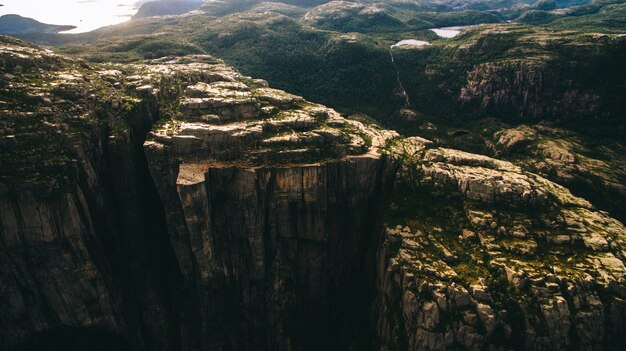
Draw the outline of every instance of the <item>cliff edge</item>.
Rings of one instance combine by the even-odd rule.
[[[564,187],[509,162],[442,147],[419,137],[404,138],[393,131],[342,117],[336,111],[271,87],[264,81],[247,77],[212,56],[202,55],[158,59],[134,64],[87,64],[17,40],[0,37],[0,348],[32,349],[55,340],[75,344],[82,334],[86,348],[109,342],[112,348],[134,350],[305,350],[312,349],[441,350],[448,349],[619,350],[624,341],[626,279],[625,226]]]

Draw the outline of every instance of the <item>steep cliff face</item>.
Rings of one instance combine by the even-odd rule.
[[[560,72],[558,65],[552,65],[546,62],[529,62],[525,60],[514,60],[506,62],[491,62],[478,65],[468,72],[466,85],[462,89],[459,96],[460,103],[471,109],[481,110],[488,114],[506,115],[530,119],[535,119],[561,115],[578,116],[598,116],[602,103],[602,95],[590,89],[576,87],[575,82],[564,78],[572,75]]]
[[[620,112],[624,110],[622,83],[626,72],[620,62],[626,53],[624,37],[619,35],[551,31],[538,28],[516,25],[485,25],[469,29],[450,42],[435,42],[432,46],[416,49],[396,50],[396,60],[405,88],[413,103],[415,109],[435,115],[454,114],[463,119],[471,117],[497,117],[503,120],[545,120],[569,122],[572,127],[578,124],[611,125],[614,129],[606,132],[622,132],[624,127]]]
[[[190,339],[201,343],[203,349],[230,347],[237,349],[257,348],[288,349],[345,348],[358,324],[359,309],[364,307],[359,295],[365,292],[364,273],[360,269],[372,262],[366,260],[370,245],[377,238],[380,221],[376,221],[381,205],[379,200],[383,192],[385,163],[375,159],[362,158],[343,162],[280,168],[265,167],[254,169],[234,167],[211,167],[198,170],[200,177],[190,182],[184,179],[161,190],[178,196],[166,201],[171,238],[188,286],[189,307],[180,311],[193,318],[183,323]],[[354,319],[356,326],[349,325]]]
[[[2,348],[22,344],[35,347],[64,336],[99,331],[95,343],[118,338],[127,348],[172,350],[348,348],[367,322],[366,310],[375,245],[380,236],[383,200],[394,174],[392,165],[378,148],[395,133],[343,119],[334,111],[269,87],[265,82],[245,77],[211,57],[199,56],[139,65],[92,67],[10,39],[3,39],[4,85],[3,135],[2,214],[3,263]],[[163,118],[154,128],[142,150],[142,145],[158,114]]]
[[[91,66],[15,40],[1,38],[0,53],[3,62],[0,94],[0,349],[37,349],[55,343],[88,349],[168,350],[246,350],[373,349],[386,350],[499,349],[618,349],[624,343],[626,230],[622,224],[562,187],[509,162],[441,147],[418,137],[403,139],[395,132],[341,117],[333,110],[267,86],[265,81],[248,78],[210,56],[167,58],[137,64]]]
[[[3,349],[30,339],[35,347],[42,347],[49,338],[60,338],[73,332],[64,327],[76,328],[76,335],[99,329],[85,347],[118,337],[110,347],[127,347],[168,348],[168,286],[161,283],[169,277],[160,268],[168,256],[165,231],[159,228],[158,206],[151,194],[156,194],[148,175],[142,148],[146,133],[157,116],[156,100],[141,99],[126,92],[113,71],[97,71],[83,64],[22,43],[3,38],[1,52],[3,64],[1,134],[2,153],[0,231],[2,239],[2,292],[0,345]],[[142,161],[146,175],[141,172]]]
[[[379,238],[383,201],[393,173],[387,158],[376,151],[393,133],[346,120],[330,109],[305,102],[301,98],[268,88],[262,82],[250,80],[231,71],[223,71],[221,76],[189,83],[178,102],[180,109],[170,121],[154,130],[145,145],[153,177],[156,181],[165,206],[169,235],[185,280],[187,303],[181,310],[184,340],[193,340],[200,349],[251,349],[266,348],[276,350],[347,349],[353,341],[354,335],[363,325],[359,318],[366,318],[367,271],[374,259],[373,246]],[[216,71],[216,66],[198,68],[205,72]],[[174,75],[178,66],[170,65]]]

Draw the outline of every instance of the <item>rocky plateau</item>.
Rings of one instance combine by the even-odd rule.
[[[444,147],[422,137],[405,137],[376,125],[343,117],[334,110],[269,86],[265,81],[244,76],[220,60],[208,55],[169,57],[129,64],[88,64],[18,40],[0,36],[0,350],[36,349],[56,338],[70,338],[77,333],[95,333],[90,342],[110,343],[115,350],[620,350],[626,341],[626,227],[618,220],[567,189],[567,174],[579,174],[571,164],[580,155],[542,142],[536,135],[557,132],[533,127],[500,131],[492,148],[503,153],[527,148],[547,158],[545,166],[502,160]],[[546,166],[558,169],[562,177],[549,177]],[[587,169],[602,175],[601,163]]]

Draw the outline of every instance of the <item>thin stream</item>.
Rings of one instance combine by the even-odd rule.
[[[408,108],[410,105],[410,99],[403,85],[400,77],[400,73],[396,64],[395,61],[393,53],[393,47],[395,46],[391,46],[390,49],[390,56],[396,72],[397,84],[401,91],[401,96],[404,98],[405,102],[404,108]]]

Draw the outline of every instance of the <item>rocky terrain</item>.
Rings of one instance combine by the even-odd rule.
[[[557,121],[562,123],[573,122],[566,127],[570,128],[583,121],[588,125],[603,126],[611,125],[605,132],[612,134],[623,133],[622,100],[616,92],[621,90],[621,83],[625,73],[618,58],[624,56],[624,34],[590,32],[556,31],[544,28],[508,24],[504,25],[484,25],[469,28],[459,37],[447,42],[439,42],[425,48],[397,50],[394,54],[407,94],[420,103],[415,103],[413,108],[423,113],[439,116],[445,113],[458,114],[464,119],[491,117],[510,122],[529,121]]]
[[[144,145],[150,170],[164,204],[169,236],[185,286],[186,302],[179,310],[183,348],[292,349],[347,348],[351,342],[349,335],[356,332],[350,324],[367,310],[358,311],[363,301],[354,298],[365,286],[360,268],[372,265],[371,241],[377,236],[383,205],[381,200],[390,187],[391,165],[379,150],[395,133],[344,119],[331,109],[310,103],[299,97],[267,87],[267,82],[243,77],[227,66],[168,62],[164,64],[145,66],[146,72],[138,72],[150,82],[151,76],[185,78],[180,94],[172,102],[174,110],[167,121],[155,126]]]
[[[335,111],[267,86],[266,82],[246,77],[212,57],[198,56],[153,61],[142,64],[91,66],[9,38],[3,38],[2,183],[2,348],[26,342],[45,343],[69,327],[103,331],[106,339],[116,335],[139,349],[299,349],[348,346],[355,341],[360,316],[367,317],[366,300],[352,298],[367,286],[365,267],[374,265],[372,241],[379,235],[384,195],[389,191],[393,174],[389,159],[378,150],[396,133],[342,118]]]
[[[402,191],[397,191],[391,204],[384,243],[379,252],[376,304],[373,308],[381,349],[439,350],[450,349],[591,349],[595,350],[618,349],[623,337],[625,309],[622,284],[625,272],[623,246],[625,229],[622,223],[597,210],[588,201],[572,196],[568,190],[508,162],[455,150],[436,147],[426,139],[411,138],[390,144],[390,149],[402,162],[397,183]],[[425,202],[430,208],[418,205]]]
[[[370,123],[346,118],[334,110],[269,86],[265,81],[245,76],[209,54],[170,57],[125,64],[89,64],[11,38],[0,38],[0,349],[36,349],[52,341],[76,345],[79,335],[91,335],[84,348],[109,342],[111,348],[134,350],[310,350],[316,349],[435,350],[451,349],[618,350],[625,341],[626,227],[611,215],[547,178],[558,170],[555,180],[596,174],[605,178],[622,176],[606,170],[598,159],[584,158],[585,173],[571,162],[592,153],[555,129],[535,127],[503,128],[494,135],[493,152],[508,156],[521,149],[546,158],[545,166],[521,159],[514,163],[448,148],[420,137],[405,137]],[[550,133],[565,140],[557,146],[540,136]]]
[[[509,158],[514,162],[561,184],[566,185],[594,203],[601,203],[617,218],[624,222],[626,216],[621,205],[626,194],[626,178],[624,161],[621,156],[624,152],[622,144],[618,142],[606,141],[602,143],[594,143],[592,138],[582,136],[574,132],[548,125],[536,124],[538,125],[522,125],[512,128],[503,128],[495,132],[489,144],[496,154]]]

